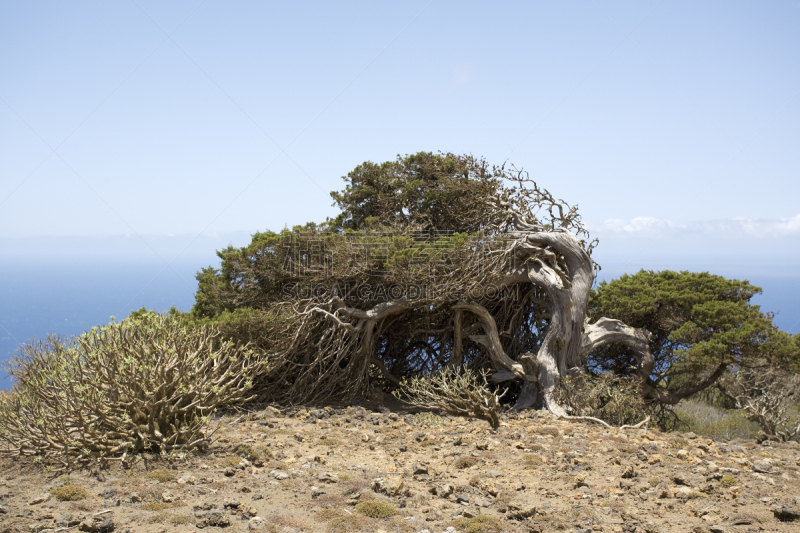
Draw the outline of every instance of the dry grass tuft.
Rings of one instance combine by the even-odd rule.
[[[67,484],[67,485],[53,489],[51,492],[58,501],[75,501],[84,499],[90,496],[89,495],[88,491],[82,487],[72,484]]]
[[[395,505],[389,502],[377,499],[372,499],[359,502],[355,507],[356,511],[365,516],[382,519],[389,518],[396,515],[398,511]]]
[[[174,471],[166,469],[159,469],[148,472],[145,477],[149,479],[155,480],[161,483],[165,483],[174,481],[177,477]]]
[[[483,515],[472,518],[460,518],[452,522],[451,526],[456,528],[459,533],[502,533],[508,529],[503,522],[496,518]]]

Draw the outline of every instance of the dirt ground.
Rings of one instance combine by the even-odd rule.
[[[124,464],[117,461],[93,464],[77,470],[56,472],[30,460],[0,458],[0,532],[77,531],[160,532],[218,531],[313,532],[473,532],[518,531],[699,532],[800,531],[800,447],[797,443],[715,442],[692,434],[664,433],[651,429],[613,430],[592,423],[556,420],[547,413],[504,414],[501,427],[493,432],[487,422],[367,405],[360,407],[272,409],[222,416],[216,441],[205,454],[171,457],[144,455]]]

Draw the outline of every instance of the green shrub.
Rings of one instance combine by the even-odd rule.
[[[58,501],[74,501],[81,500],[88,497],[89,495],[88,491],[82,487],[73,484],[69,484],[53,489],[51,492]]]
[[[265,359],[248,348],[221,339],[217,331],[203,327],[187,330],[175,319],[153,313],[140,313],[134,317],[93,329],[70,341],[53,337],[24,346],[8,368],[16,382],[11,395],[0,398],[0,452],[9,455],[39,455],[63,459],[107,456],[131,452],[190,449],[207,445],[208,416],[218,407],[247,400],[253,377],[265,370]]]
[[[365,516],[372,518],[388,518],[397,514],[397,509],[394,504],[378,499],[370,499],[368,500],[359,502],[355,507],[356,511]]]
[[[732,440],[738,438],[755,438],[761,431],[757,424],[746,419],[742,412],[738,410],[724,410],[691,400],[683,400],[673,410],[678,417],[680,429],[717,440]]]

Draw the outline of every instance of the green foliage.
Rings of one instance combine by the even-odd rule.
[[[246,400],[254,378],[266,370],[265,358],[248,348],[220,339],[217,331],[204,327],[188,330],[175,318],[141,310],[122,322],[94,328],[70,342],[55,338],[25,346],[9,366],[9,373],[17,380],[12,394],[0,400],[0,452],[12,455],[44,455],[61,459],[98,457],[152,450],[190,449],[207,445],[208,418],[217,407]]]
[[[625,275],[610,282],[603,282],[592,292],[588,311],[593,320],[603,316],[618,319],[633,327],[646,329],[652,334],[651,349],[655,364],[647,384],[666,389],[672,403],[710,386],[721,376],[727,365],[747,365],[764,357],[774,363],[786,366],[796,364],[800,355],[796,348],[796,339],[775,329],[770,316],[763,314],[758,307],[750,304],[750,299],[762,290],[746,281],[732,280],[707,273],[676,272],[670,271],[655,272],[643,270],[634,275]],[[587,364],[595,372],[612,372],[620,376],[635,374],[640,363],[635,353],[625,346],[609,345],[590,354]]]
[[[347,185],[343,191],[330,193],[342,212],[328,223],[337,230],[361,230],[379,226],[434,228],[459,232],[473,233],[482,229],[490,217],[491,209],[482,199],[494,195],[502,185],[494,170],[482,159],[466,156],[421,152],[379,164],[368,162],[361,164],[343,178]]]

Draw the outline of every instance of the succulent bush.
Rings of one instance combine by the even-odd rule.
[[[165,452],[206,446],[209,438],[209,417],[218,407],[248,400],[253,380],[266,370],[266,359],[249,348],[221,338],[216,330],[209,328],[186,329],[175,319],[153,313],[140,313],[122,321],[95,328],[70,341],[53,337],[24,346],[7,368],[15,382],[11,394],[0,398],[0,453],[8,455],[37,455],[62,460],[111,456],[148,450]]]
[[[440,410],[451,415],[486,420],[495,430],[499,425],[499,412],[500,406],[499,397],[489,390],[486,381],[486,373],[477,373],[469,370],[464,371],[454,368],[446,368],[428,376],[419,376],[403,382],[398,390],[392,392],[397,398],[417,407],[430,410]]]

